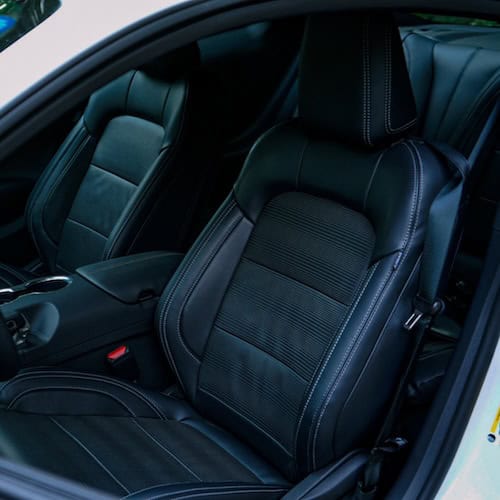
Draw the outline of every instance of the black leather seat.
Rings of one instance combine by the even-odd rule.
[[[495,31],[460,27],[426,26],[402,30],[403,44],[419,117],[416,127],[417,134],[427,140],[448,143],[467,157],[471,154],[492,111],[500,90],[500,45],[498,36]],[[428,338],[418,361],[409,389],[409,400],[412,405],[428,405],[439,386],[455,348],[455,342],[459,335],[481,273],[482,263],[488,244],[495,213],[493,186],[499,186],[500,174],[498,155],[488,154],[481,157],[468,181],[468,196],[470,201],[465,218],[461,249],[457,256],[446,295],[446,315],[437,319],[433,332]]]
[[[198,239],[163,294],[157,313],[157,330],[184,398],[152,392],[110,378],[60,371],[34,371],[21,374],[5,384],[0,392],[0,455],[43,468],[119,495],[137,493],[132,498],[205,497],[278,498],[298,481],[360,446],[369,446],[380,423],[413,339],[402,325],[411,313],[429,206],[448,179],[448,170],[422,141],[405,139],[415,121],[415,108],[397,29],[386,15],[316,15],[308,20],[301,61],[299,118],[270,130],[255,146],[232,193]]]
[[[465,32],[459,28],[452,30],[456,35],[452,38],[442,35],[438,27],[436,32],[418,29],[405,30],[402,34],[408,69],[419,115],[416,132],[428,140],[446,142],[466,156],[470,154],[477,141],[486,120],[491,112],[492,106],[500,89],[500,46],[495,50],[486,42],[490,36],[480,37],[480,41],[471,37],[471,33]]]
[[[195,179],[202,176],[199,159],[194,159],[189,140],[203,141],[201,147],[209,142],[207,129],[201,134],[198,129],[202,111],[199,107],[193,75],[198,62],[198,47],[190,46],[124,75],[96,92],[91,98],[83,116],[46,169],[36,185],[28,203],[26,214],[27,224],[43,265],[42,273],[70,273],[79,266],[139,251],[164,248],[178,250],[196,195]],[[35,277],[31,272],[0,265],[0,286],[11,286]]]

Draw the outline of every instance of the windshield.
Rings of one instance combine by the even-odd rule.
[[[42,22],[57,10],[61,4],[61,0],[0,0],[0,52],[6,48]]]

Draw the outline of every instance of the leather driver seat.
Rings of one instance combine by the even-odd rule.
[[[115,494],[141,498],[219,498],[279,498],[296,483],[359,446],[370,446],[406,359],[413,336],[402,327],[411,312],[430,204],[450,177],[447,169],[421,141],[406,138],[415,120],[415,108],[398,32],[389,16],[382,15],[319,15],[308,19],[301,59],[299,118],[273,128],[256,143],[232,193],[197,240],[166,289],[159,304],[155,325],[183,396],[154,393],[109,377],[60,371],[26,371],[4,384],[0,394],[0,455],[47,470]]]
[[[203,100],[194,76],[199,60],[198,47],[193,45],[171,53],[138,69],[125,74],[93,94],[83,115],[42,175],[31,194],[26,211],[26,221],[42,265],[39,272],[43,274],[71,273],[79,266],[141,251],[160,249],[179,250],[197,193],[193,178],[202,178],[204,163],[195,157],[189,141],[195,140],[200,150],[210,143],[208,129],[201,130],[204,111],[198,104]],[[35,274],[3,264],[0,268],[0,287],[12,286],[33,278]],[[205,157],[211,157],[207,148]]]

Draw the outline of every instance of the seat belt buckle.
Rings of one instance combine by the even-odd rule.
[[[376,453],[391,454],[398,453],[408,445],[408,441],[405,438],[398,436],[386,439],[383,444],[373,449],[371,453]]]
[[[353,496],[353,500],[372,500],[376,498],[380,479],[382,466],[385,456],[394,454],[399,452],[407,446],[408,442],[404,437],[395,437],[386,439],[382,444],[373,448],[370,453],[370,457],[363,471],[362,476],[358,482]]]
[[[419,297],[416,297],[414,301],[414,309],[411,315],[405,322],[403,326],[405,330],[412,331],[422,320],[427,319],[431,319],[435,317],[439,314],[444,310],[444,303],[441,299],[437,299],[432,303],[426,300]]]
[[[131,381],[136,381],[139,377],[139,369],[134,355],[126,345],[121,345],[106,355],[106,361],[112,372],[115,376]]]
[[[414,329],[421,320],[423,318],[424,314],[423,312],[418,310],[419,309],[414,309],[414,310],[410,316],[406,321],[404,325],[405,330],[410,331]]]

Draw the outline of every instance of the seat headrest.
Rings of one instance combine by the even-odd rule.
[[[178,79],[184,77],[199,66],[200,62],[200,54],[198,45],[193,43],[165,54],[143,65],[140,70],[152,77],[167,81],[173,81]]]
[[[376,146],[394,142],[406,133],[416,121],[416,108],[398,30],[391,15],[383,13],[353,14],[340,14],[329,13],[311,15],[307,22],[302,49],[299,79],[299,113],[306,127],[310,132],[355,145]]]

